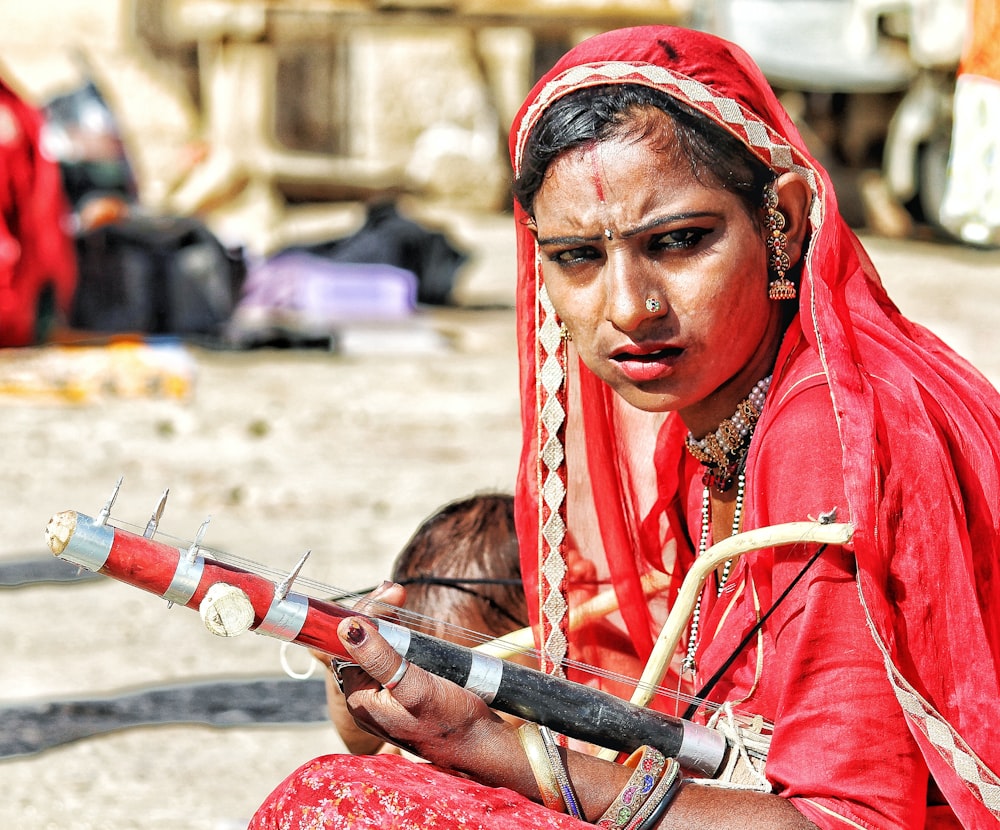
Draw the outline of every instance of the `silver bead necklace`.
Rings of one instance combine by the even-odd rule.
[[[681,672],[696,672],[695,654],[697,649],[701,607],[701,595],[699,595],[691,619],[687,651],[681,666]],[[701,513],[701,529],[698,550],[699,557],[707,553],[711,519],[710,486],[705,486],[703,490]],[[746,479],[744,471],[740,471],[737,478],[737,490],[731,535],[739,534],[740,530],[745,495]],[[716,595],[720,596],[730,576],[733,560],[727,560],[724,564],[722,573],[717,580]]]

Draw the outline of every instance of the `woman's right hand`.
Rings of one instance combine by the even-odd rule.
[[[476,695],[411,663],[393,688],[384,688],[401,667],[402,659],[369,621],[362,617],[351,617],[341,622],[338,633],[347,652],[360,669],[346,669],[341,672],[348,711],[364,729],[441,767],[461,772],[487,783],[511,786],[523,792],[531,792],[524,781],[508,781],[511,753],[521,753],[516,730],[504,721]],[[379,602],[392,602],[391,589],[379,594]]]

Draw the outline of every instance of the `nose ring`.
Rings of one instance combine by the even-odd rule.
[[[660,301],[655,298],[651,297],[646,299],[645,304],[646,309],[651,313],[656,313],[660,311],[661,307]]]

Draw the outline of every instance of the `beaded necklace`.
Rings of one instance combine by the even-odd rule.
[[[745,467],[746,455],[772,379],[771,374],[757,383],[747,398],[739,404],[733,417],[722,422],[716,431],[702,439],[696,439],[689,433],[687,440],[687,448],[704,467],[700,534],[697,555],[702,556],[707,551],[711,522],[711,487],[726,492],[736,481],[737,489],[731,533],[735,535],[740,532],[746,487]],[[701,607],[701,596],[698,597],[691,619],[687,650],[681,666],[681,672],[695,672]],[[727,560],[716,584],[716,596],[721,595],[730,575],[733,560]]]
[[[697,649],[701,607],[701,598],[699,594],[691,619],[687,651],[681,666],[682,673],[689,671],[694,673],[696,666],[695,653]],[[707,551],[710,528],[710,486],[705,486],[703,492],[701,515],[701,530],[698,549],[698,557]],[[733,535],[739,533],[741,524],[746,482],[745,475],[741,470],[737,477],[737,491],[733,521],[731,531]],[[727,560],[717,581],[716,596],[720,596],[726,584],[732,567],[733,560]]]
[[[696,439],[689,433],[686,440],[687,449],[706,468],[702,480],[706,486],[713,486],[722,493],[730,488],[738,473],[742,469],[753,432],[760,415],[773,376],[769,375],[758,382],[747,397],[738,406],[733,416],[721,422],[716,431],[700,439]]]

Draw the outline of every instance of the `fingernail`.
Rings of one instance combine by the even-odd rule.
[[[384,593],[387,589],[393,585],[392,581],[385,580],[371,592],[371,598],[376,598]]]
[[[348,625],[346,635],[348,640],[355,645],[359,645],[363,643],[367,636],[367,633],[362,625],[357,620],[351,620]]]

